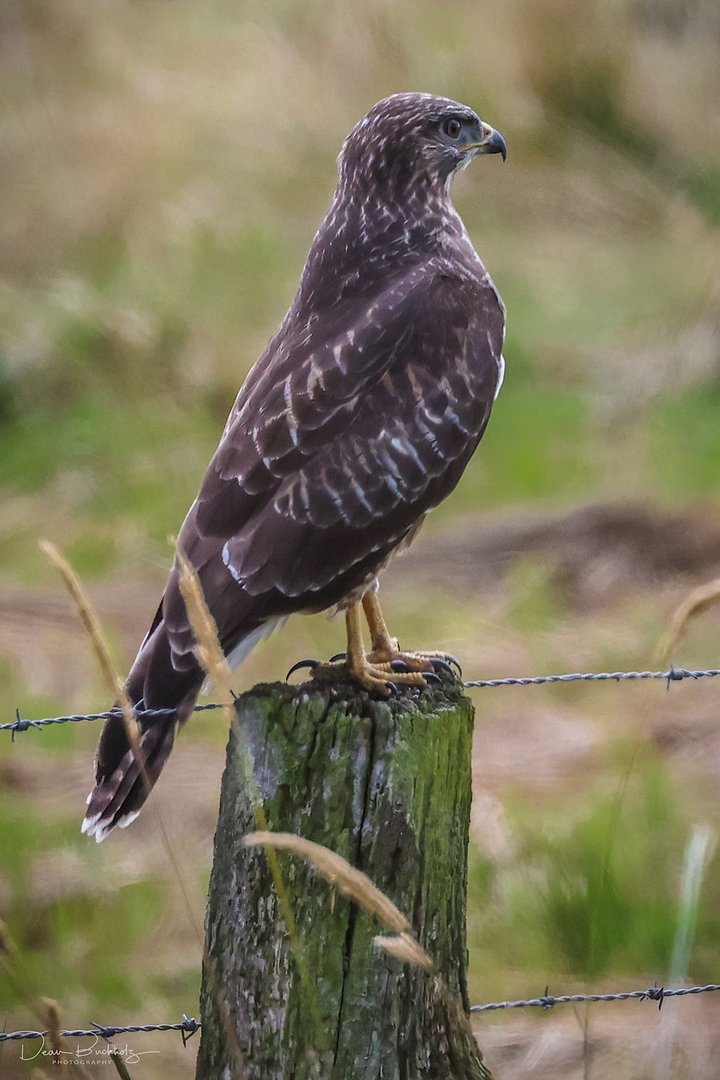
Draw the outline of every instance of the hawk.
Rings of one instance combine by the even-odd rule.
[[[371,693],[388,693],[388,684],[422,684],[433,654],[402,653],[388,631],[377,600],[377,578],[392,556],[412,540],[427,514],[453,491],[483,435],[503,377],[504,305],[449,198],[452,178],[479,154],[507,154],[503,137],[466,105],[435,95],[404,92],[378,102],[350,133],[339,157],[338,182],[330,208],[313,241],[294,300],[279,329],[242,385],[198,494],[182,526],[177,543],[197,573],[230,666],[241,664],[256,644],[292,613],[344,609],[347,631],[344,672]],[[177,563],[127,679],[128,696],[138,711],[142,772],[120,716],[107,719],[100,739],[83,831],[100,841],[117,825],[125,827],[135,818],[169,756],[178,729],[190,716],[205,678],[178,583]],[[371,650],[366,653],[361,634],[361,614],[367,619]],[[160,710],[163,715],[145,716],[143,710]]]

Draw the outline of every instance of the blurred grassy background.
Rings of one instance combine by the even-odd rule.
[[[170,557],[167,541],[192,500],[238,385],[284,313],[334,183],[335,159],[343,137],[376,99],[400,89],[426,89],[465,100],[505,134],[510,159],[480,162],[456,184],[455,201],[508,306],[507,380],[483,446],[453,499],[439,511],[411,553],[387,573],[388,613],[402,638],[458,652],[469,677],[574,668],[646,666],[678,598],[720,567],[720,63],[720,13],[712,0],[375,0],[335,3],[121,0],[6,0],[0,8],[0,554],[0,701],[3,717],[103,708],[108,700],[58,585],[36,551],[40,535],[58,542],[90,585],[124,667],[128,665],[156,604]],[[682,685],[666,696],[657,685],[483,691],[478,697],[470,928],[472,997],[490,999],[580,986],[638,986],[666,978],[678,929],[682,854],[695,821],[719,824],[717,689]],[[182,865],[185,897],[163,851],[152,812],[98,850],[77,833],[97,730],[76,724],[3,741],[1,761],[0,911],[17,944],[25,989],[0,987],[7,1028],[33,1024],[27,998],[54,994],[68,1023],[170,1020],[197,1009],[202,915],[225,733],[209,714],[186,731],[157,793]],[[482,1018],[479,1036],[500,1076],[658,1077],[671,1059],[677,1076],[716,1077],[717,1004],[700,1000],[669,1005],[660,1016],[624,1011]],[[281,675],[295,657],[336,651],[341,627],[318,618],[297,621],[247,663],[238,685]],[[693,980],[720,980],[720,869],[708,861],[687,972]],[[144,1036],[141,1076],[192,1075],[192,1045]],[[717,665],[720,620],[711,612],[694,626],[676,663]],[[26,1075],[13,1048],[0,1059],[2,1075]]]

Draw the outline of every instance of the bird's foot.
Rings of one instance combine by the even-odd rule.
[[[322,662],[311,660],[302,660],[295,664],[288,673],[287,678],[299,669],[308,668],[314,681],[329,682],[338,682],[351,680],[373,694],[385,697],[398,690],[401,686],[424,687],[431,681],[439,681],[437,674],[429,667],[425,669],[409,670],[404,661],[372,661],[370,656],[359,658],[352,662],[347,661],[345,653],[332,657],[330,661]]]
[[[459,663],[451,654],[434,651],[418,651],[406,652],[401,650],[397,640],[389,635],[375,598],[367,595],[362,602],[368,621],[371,637],[371,652],[365,653],[360,628],[360,604],[356,603],[346,609],[347,652],[335,654],[326,664],[304,659],[293,666],[287,676],[304,667],[310,668],[312,680],[333,681],[352,680],[368,691],[385,697],[402,686],[422,687],[431,682],[441,682],[439,673],[443,671],[455,678],[462,675]]]
[[[395,671],[409,670],[429,673],[433,672],[444,671],[451,673],[458,678],[462,678],[462,669],[458,660],[454,655],[440,651],[406,651],[396,650],[389,652],[382,650],[373,650],[366,658],[372,663],[391,663]],[[328,663],[332,664],[345,659],[346,653],[340,652],[330,657]],[[296,667],[303,666],[314,666],[319,661],[300,661]]]
[[[425,687],[430,680],[439,681],[437,676],[431,671],[410,670],[397,662],[374,659],[369,655],[351,664],[343,663],[351,679],[370,692],[385,697],[398,690],[402,686]]]
[[[371,664],[390,664],[395,673],[405,671],[436,674],[440,671],[444,671],[458,678],[462,678],[462,670],[459,662],[455,656],[444,651],[424,650],[402,650],[396,638],[391,638],[386,642],[376,646],[367,655],[367,661]],[[344,654],[339,654],[331,659],[338,659]]]
[[[393,638],[392,647],[388,648],[377,648],[368,654],[367,659],[372,664],[391,664],[395,672],[404,670],[412,672],[429,673],[447,672],[456,677],[462,677],[462,671],[459,661],[451,654],[440,651],[418,650],[405,651],[400,649],[397,642]]]

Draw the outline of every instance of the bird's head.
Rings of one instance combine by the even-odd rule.
[[[340,160],[341,179],[349,186],[363,186],[368,181],[376,188],[387,188],[397,193],[426,183],[446,185],[453,175],[479,154],[498,153],[506,159],[506,145],[502,136],[485,122],[469,107],[450,99],[423,93],[402,93],[379,101],[356,126],[345,141]]]

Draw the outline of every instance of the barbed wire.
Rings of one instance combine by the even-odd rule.
[[[665,671],[624,671],[552,674],[494,679],[463,681],[464,689],[494,688],[504,686],[525,686],[582,682],[610,682],[656,680],[666,681],[669,690],[671,683],[689,679],[696,680],[720,676],[720,669],[688,669],[672,665]],[[106,711],[87,714],[74,714],[36,719],[23,718],[16,709],[16,719],[11,722],[0,723],[0,731],[10,731],[13,736],[31,729],[40,729],[49,725],[101,720],[122,715],[118,707]],[[173,715],[175,708],[158,708],[154,709],[136,709],[135,714],[138,719]],[[194,706],[194,713],[222,708],[221,703],[205,703]]]
[[[0,723],[0,731],[5,730],[10,731],[12,736],[30,729],[40,729],[49,725],[101,720],[122,716],[121,710],[116,708],[101,712],[86,714],[71,714],[63,716],[29,719],[21,716],[19,710],[16,710],[16,721]],[[147,709],[134,709],[135,717],[139,719],[145,717],[153,718],[172,715],[177,711],[173,707]],[[203,703],[195,706],[193,712],[201,712],[219,709],[223,707],[220,703]]]
[[[585,682],[607,682],[661,680],[667,683],[695,680],[720,676],[720,669],[687,669],[671,666],[665,671],[628,671],[573,673],[463,681],[465,689],[495,688],[502,686],[523,686]],[[670,989],[655,986],[640,990],[600,994],[551,995],[547,991],[539,997],[474,1005],[468,1010],[473,1014],[506,1009],[537,1008],[548,1010],[560,1004],[632,1001],[655,1001],[660,1009],[665,999],[720,991],[720,983]],[[184,1043],[201,1028],[200,1022],[184,1014],[177,1024],[153,1024],[114,1026],[93,1025],[91,1029],[71,1029],[59,1031],[59,1035],[66,1038],[99,1037],[108,1039],[120,1034],[179,1031]],[[23,718],[16,710],[16,721],[0,724],[0,730],[9,730],[14,735],[32,728],[41,729],[47,725],[102,720],[122,714],[115,708],[103,712],[32,719]],[[0,1042],[46,1038],[50,1031],[28,1031],[0,1032]],[[166,716],[175,713],[173,708],[136,710],[137,718]],[[219,703],[204,703],[195,707],[195,713],[222,708]]]
[[[657,1002],[659,1010],[666,999],[690,996],[720,991],[720,982],[688,987],[669,988],[654,986],[641,990],[599,994],[582,994],[552,995],[547,992],[539,997],[474,1005],[470,1006],[469,1013],[476,1014],[497,1010],[537,1007],[548,1010],[560,1004],[575,1003],[646,1001]],[[144,1024],[103,1026],[95,1023],[90,1029],[64,1029],[57,1032],[46,1030],[21,1030],[9,1032],[0,1032],[0,1042],[42,1039],[55,1035],[64,1038],[82,1038],[99,1037],[108,1040],[119,1034],[127,1034],[161,1032],[180,1032],[184,1044],[202,1028],[202,1023],[184,1013],[181,1021],[173,1024]]]
[[[688,679],[698,680],[720,676],[720,669],[695,669],[677,668],[672,665],[665,671],[629,671],[572,673],[564,674],[467,681],[462,684],[466,688],[491,688],[503,686],[522,686],[579,682],[609,682],[655,680],[666,681],[669,688],[671,682],[678,682]]]
[[[521,677],[463,681],[465,689],[481,689],[505,686],[531,686],[580,682],[609,682],[659,680],[666,681],[668,690],[672,682],[719,677],[720,669],[688,669],[672,665],[665,671],[624,671],[551,674]],[[655,1001],[661,1009],[665,999],[720,991],[720,983],[669,989],[655,986],[640,990],[600,994],[551,995],[547,992],[539,997],[472,1005],[468,1012],[475,1014],[499,1010],[525,1008],[540,1008],[548,1010],[560,1004],[632,1001]],[[0,1042],[43,1039],[54,1033],[64,1038],[98,1037],[108,1040],[119,1034],[127,1034],[178,1031],[184,1044],[203,1027],[195,1018],[183,1014],[181,1021],[173,1024],[107,1025],[93,1024],[91,1029],[64,1029],[56,1033],[48,1030],[23,1030],[0,1033]],[[10,731],[13,741],[16,734],[32,729],[40,730],[49,725],[103,720],[122,715],[121,711],[117,707],[101,712],[31,719],[22,717],[18,708],[15,721],[0,723],[0,731]],[[177,710],[173,708],[135,709],[138,719],[172,715]],[[222,709],[221,703],[196,704],[193,712],[201,712]]]
[[[575,994],[554,996],[547,993],[547,987],[544,995],[534,998],[474,1005],[469,1008],[470,1013],[481,1013],[495,1010],[534,1007],[549,1009],[559,1004],[572,1003],[580,1003],[611,1002],[637,1000],[642,1001],[647,1000],[657,1002],[660,1009],[666,998],[680,997],[720,991],[720,984],[715,983],[688,987],[682,987],[671,989],[655,986],[642,990],[601,994]]]
[[[8,1032],[0,1032],[0,1043],[7,1041],[20,1041],[38,1039],[43,1039],[49,1036],[67,1038],[100,1037],[107,1040],[119,1034],[178,1031],[182,1034],[183,1045],[202,1027],[201,1023],[194,1018],[183,1014],[181,1022],[173,1024],[153,1024],[114,1026],[102,1026],[94,1023],[91,1029],[64,1029],[54,1033],[49,1030],[31,1030]]]

